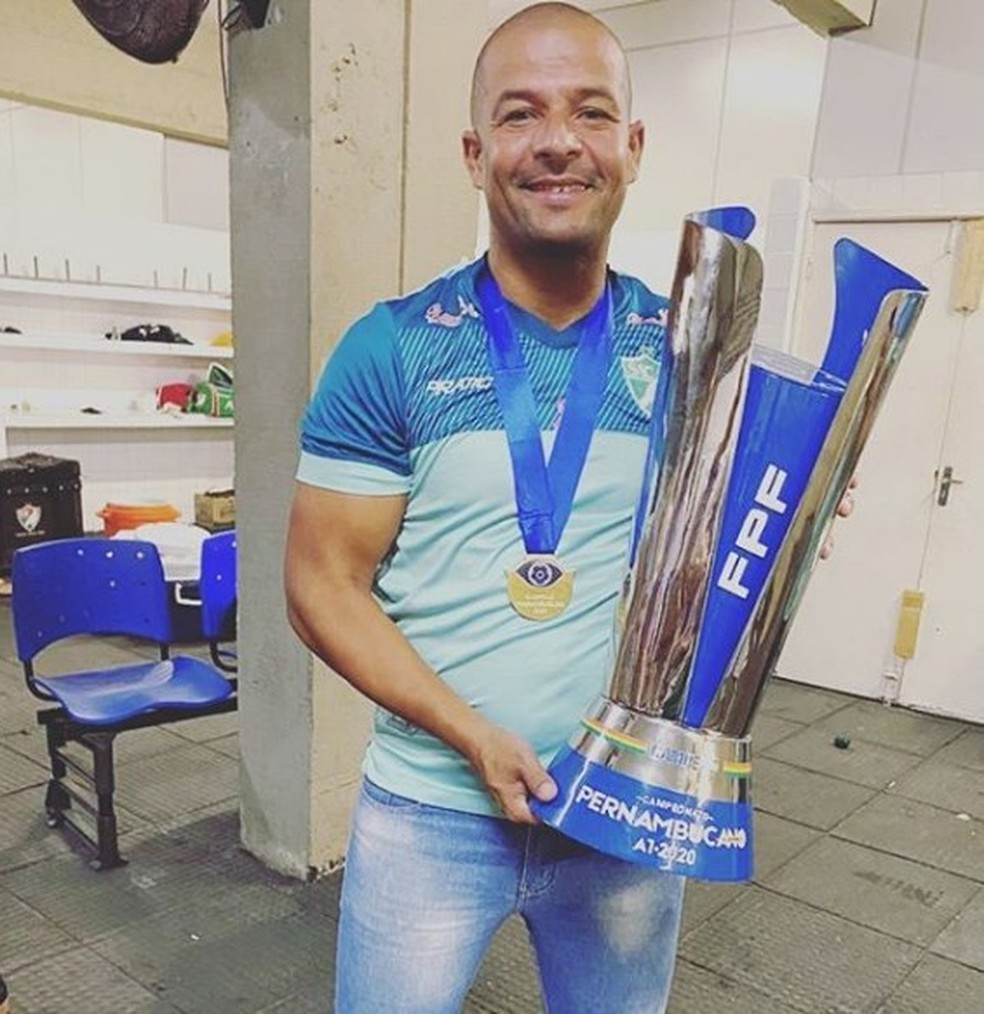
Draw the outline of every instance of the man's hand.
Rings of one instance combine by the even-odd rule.
[[[852,493],[857,487],[858,483],[856,475],[851,478],[846,491],[839,504],[836,512],[836,516],[843,517],[848,517],[853,512],[854,506],[854,501]],[[827,537],[820,551],[820,559],[828,559],[832,554],[834,547],[834,542],[831,533],[828,531]]]
[[[529,808],[529,799],[531,795],[544,802],[550,802],[558,792],[556,784],[543,767],[534,751],[523,739],[490,722],[469,754],[470,761],[496,803],[507,818],[514,822],[530,824],[539,823]]]

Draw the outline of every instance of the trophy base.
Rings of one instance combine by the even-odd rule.
[[[753,814],[750,796],[751,740],[686,727],[641,713],[602,697],[582,720],[581,727],[548,769],[560,789],[556,798],[548,804],[534,800],[531,807],[543,822],[590,847],[621,859],[689,877],[718,881],[749,881],[753,871]]]

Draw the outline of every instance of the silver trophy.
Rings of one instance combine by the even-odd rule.
[[[750,879],[753,869],[750,724],[763,687],[771,674],[828,527],[845,490],[927,294],[921,283],[851,241],[841,240],[835,250],[838,307],[823,369],[752,344],[762,280],[761,258],[745,241],[755,220],[746,209],[719,209],[688,218],[684,223],[660,375],[647,464],[616,630],[616,658],[608,692],[591,707],[549,770],[561,789],[553,802],[534,806],[541,819],[576,839],[616,856],[689,876],[725,881]]]

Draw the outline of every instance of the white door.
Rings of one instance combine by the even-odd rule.
[[[845,234],[927,283],[931,294],[860,461],[856,511],[849,520],[835,524],[835,555],[814,570],[778,667],[783,676],[872,698],[890,697],[922,709],[984,721],[984,600],[973,577],[984,568],[984,454],[979,453],[984,435],[984,330],[980,313],[968,316],[948,310],[955,230],[948,221],[820,224],[815,229],[793,352],[819,363],[829,331],[833,304],[832,246]],[[905,663],[893,651],[903,590],[923,590],[926,600],[915,658]],[[951,486],[946,505],[940,506],[938,477],[948,464],[959,483]]]

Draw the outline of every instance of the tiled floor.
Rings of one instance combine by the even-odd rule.
[[[689,884],[671,1014],[768,1014],[869,1012],[873,1014],[982,1014],[984,1001],[984,730],[777,681],[767,690],[756,723],[757,875],[749,886]],[[311,885],[290,881],[267,870],[238,847],[236,715],[126,733],[118,741],[118,797],[127,867],[97,875],[42,818],[45,748],[12,649],[6,605],[0,604],[0,968],[9,982],[15,1012],[53,1014],[329,1012],[338,876]],[[467,1011],[519,1014],[541,1010],[524,928],[511,922],[500,933],[472,990]],[[616,1012],[618,999],[594,998],[593,1010]],[[849,749],[835,749],[832,739],[843,732],[851,736]],[[131,647],[117,643],[108,652],[129,658]]]

